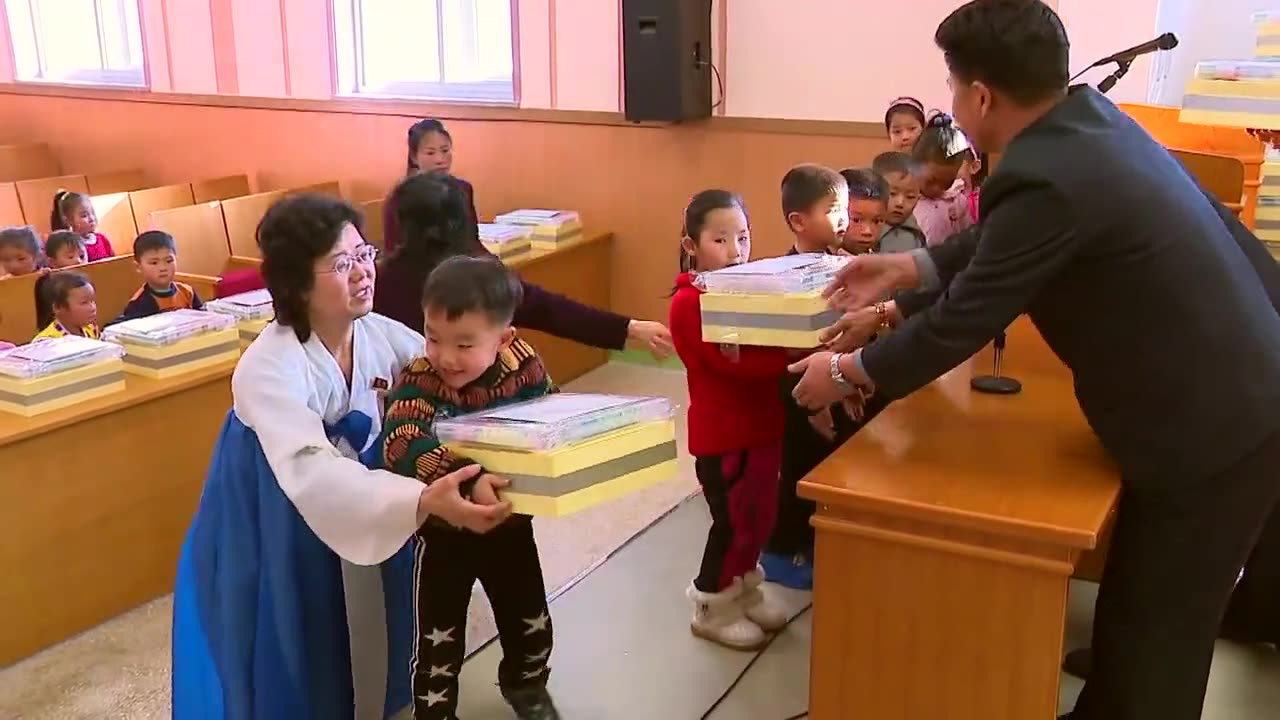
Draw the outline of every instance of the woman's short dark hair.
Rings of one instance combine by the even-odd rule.
[[[315,283],[315,262],[331,252],[345,226],[349,224],[364,236],[363,219],[359,211],[344,201],[323,194],[302,193],[283,198],[269,208],[257,227],[256,236],[262,257],[262,273],[273,300],[277,323],[293,329],[300,342],[306,342],[311,336],[308,309],[308,296]]]
[[[401,240],[395,251],[394,260],[406,262],[421,270],[423,278],[443,260],[458,255],[472,255],[481,252],[478,227],[471,214],[469,197],[462,182],[445,172],[435,171],[414,175],[402,180],[392,192],[390,202],[394,204],[401,229]]]

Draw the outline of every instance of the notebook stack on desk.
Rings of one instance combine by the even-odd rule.
[[[527,226],[533,227],[532,244],[535,249],[552,249],[582,237],[582,226],[578,212],[573,211],[544,209],[520,209],[498,216],[495,220],[495,224]]]
[[[1256,214],[1256,231],[1259,238],[1267,245],[1273,256],[1280,260],[1280,150],[1270,149],[1263,167]]]
[[[181,309],[112,325],[103,332],[104,339],[120,344],[125,349],[124,364],[128,372],[155,379],[163,379],[238,359],[240,352],[240,341],[235,317],[204,311]]]
[[[1254,14],[1253,21],[1256,31],[1255,50],[1255,59],[1267,59],[1280,60],[1280,9],[1271,11],[1261,11]]]
[[[799,254],[761,260],[702,274],[698,281],[706,291],[701,297],[702,336],[704,341],[723,344],[800,348],[817,348],[821,331],[835,322],[841,314],[831,308],[821,294],[848,257],[820,254]]]
[[[210,301],[205,304],[205,310],[232,316],[236,318],[242,348],[247,347],[274,318],[274,308],[272,299],[268,290],[260,289]]]
[[[532,247],[533,228],[525,225],[500,224],[492,223],[480,223],[479,228],[479,234],[482,245],[492,254],[505,261],[528,253]]]
[[[42,340],[0,352],[0,410],[28,417],[63,408],[125,389],[125,370],[120,357],[125,353],[121,347],[112,343],[72,336]]]
[[[1280,11],[1263,11],[1252,16],[1256,35],[1254,58],[1250,60],[1212,60],[1198,63],[1184,95],[1180,117],[1183,122],[1280,131]]]
[[[486,470],[509,479],[512,484],[501,493],[517,513],[547,516],[567,515],[674,477],[677,453],[673,412],[670,402],[661,398],[562,393],[436,422],[438,439],[453,451],[482,465]]]

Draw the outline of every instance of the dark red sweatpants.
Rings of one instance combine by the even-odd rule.
[[[696,474],[712,516],[712,520],[698,576],[693,583],[700,592],[716,593],[730,586],[736,578],[756,569],[760,554],[772,531],[777,513],[779,467],[781,460],[781,447],[775,444],[717,456],[698,457],[695,461]]]

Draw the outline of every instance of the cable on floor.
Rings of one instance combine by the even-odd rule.
[[[753,666],[767,650],[778,636],[782,634],[790,625],[812,608],[812,601],[788,620],[786,624],[777,632],[768,638],[765,643],[753,656],[725,690],[702,715],[700,720],[707,720],[736,688]],[[798,720],[808,715],[807,711],[786,720]]]

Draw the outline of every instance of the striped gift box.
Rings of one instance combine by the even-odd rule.
[[[1273,129],[1280,128],[1280,60],[1251,60],[1247,61],[1209,61],[1198,64],[1195,77],[1189,82],[1183,99],[1180,119],[1184,122],[1235,127]]]

